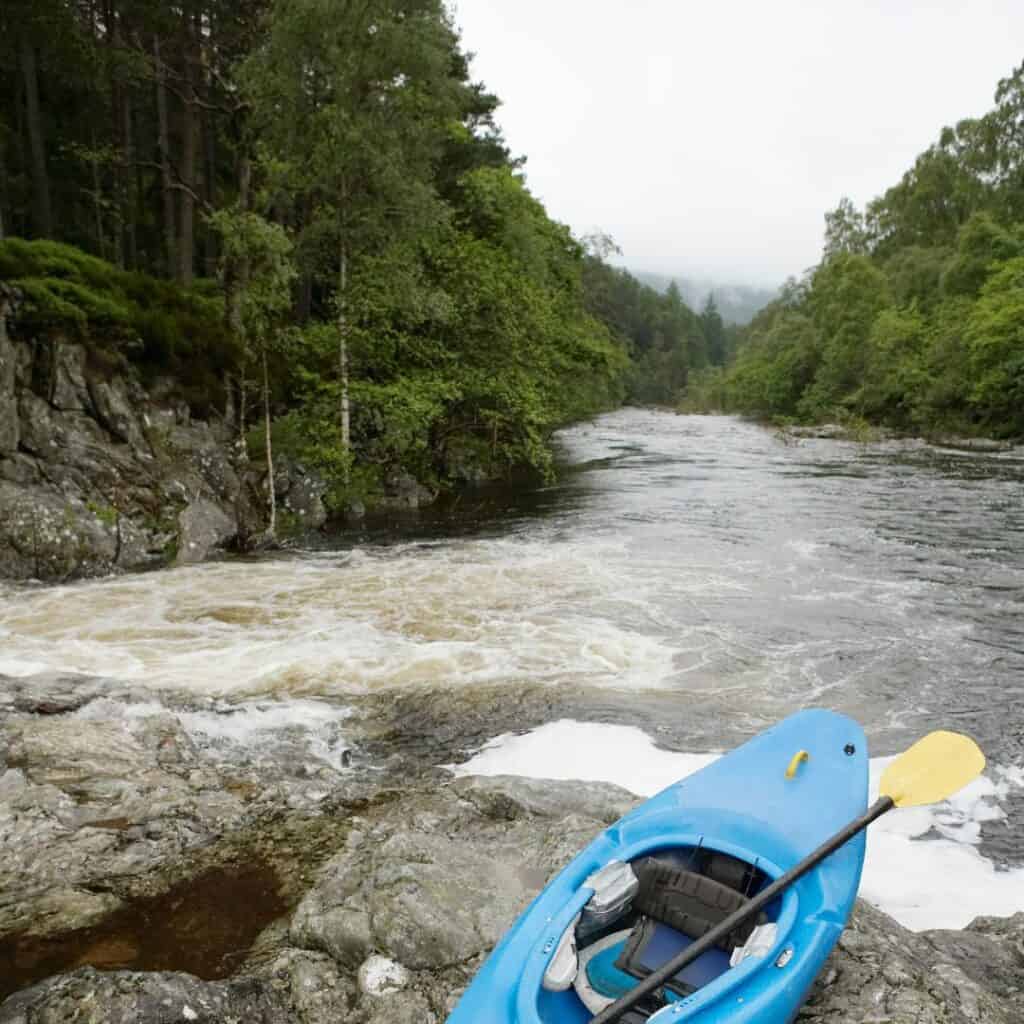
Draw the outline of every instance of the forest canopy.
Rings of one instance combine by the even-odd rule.
[[[439,486],[468,475],[497,475],[524,464],[546,472],[550,462],[549,437],[554,427],[625,400],[672,401],[694,367],[725,359],[718,313],[693,314],[674,289],[662,296],[606,262],[608,246],[578,240],[532,196],[495,120],[499,99],[471,78],[469,60],[443,0],[191,0],[172,4],[129,0],[6,0],[0,11],[0,276],[20,289],[23,329],[59,329],[149,371],[177,374],[193,407],[226,409],[245,437],[246,416],[260,398],[278,441],[335,480],[337,496],[373,489],[394,466]]]

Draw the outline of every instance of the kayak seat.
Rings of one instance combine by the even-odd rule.
[[[630,978],[634,987],[637,979],[643,979],[693,944],[695,939],[650,918],[643,917],[632,929],[615,962],[616,970]],[[688,995],[714,980],[730,968],[730,954],[716,947],[711,947],[664,984],[667,990],[680,996]]]
[[[745,893],[759,884],[757,869],[733,857],[708,850],[696,855],[670,850],[629,864],[636,879],[630,900],[616,901],[617,927],[607,918],[606,932],[590,939],[581,928],[576,972],[571,984],[587,1009],[596,1014],[636,986],[638,982],[684,950],[748,901]],[[756,926],[766,920],[763,914],[739,927],[669,980],[648,1009],[652,1012],[665,1002],[684,998],[729,970],[732,951],[743,946]]]
[[[644,917],[634,929],[615,933],[596,943],[581,953],[579,971],[573,983],[578,996],[589,1010],[596,1014],[635,987],[638,979],[644,977],[689,946],[695,940],[659,923]],[[667,983],[663,996],[669,1001],[689,994],[712,981],[730,968],[729,956],[720,950],[714,948],[707,951]]]
[[[633,901],[633,908],[643,915],[671,928],[692,939],[698,939],[747,903],[747,899],[742,892],[711,877],[685,869],[670,861],[648,856],[632,865],[639,881],[638,891]],[[765,921],[765,916],[761,914],[739,926],[717,943],[717,948],[728,954],[746,942],[754,928]]]

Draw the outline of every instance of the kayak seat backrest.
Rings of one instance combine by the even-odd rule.
[[[710,877],[683,868],[672,862],[654,857],[647,857],[633,864],[640,885],[633,901],[633,908],[645,916],[669,927],[692,939],[698,939],[748,902],[743,893]],[[737,927],[716,945],[726,953],[744,944],[756,925],[764,920],[763,914]]]
[[[764,874],[752,865],[738,858],[717,851],[705,849],[701,851],[699,873],[746,896],[756,895],[766,879]]]

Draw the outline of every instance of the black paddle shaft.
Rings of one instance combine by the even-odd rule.
[[[645,978],[626,994],[590,1020],[590,1024],[610,1024],[619,1020],[629,1010],[730,933],[769,904],[772,900],[877,819],[896,805],[891,797],[883,796],[874,803],[865,814],[851,822],[838,833],[754,897],[742,907],[706,933],[671,960]]]

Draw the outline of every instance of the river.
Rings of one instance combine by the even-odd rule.
[[[847,713],[863,723],[877,764],[932,728],[953,728],[974,735],[989,757],[988,775],[963,797],[934,811],[911,812],[878,832],[864,885],[868,895],[913,926],[960,923],[971,912],[1007,913],[1024,908],[1024,449],[994,455],[957,452],[907,440],[871,444],[788,437],[733,418],[626,409],[561,432],[559,480],[546,488],[470,495],[428,517],[332,538],[322,548],[62,586],[0,587],[0,672],[18,675],[49,668],[87,672],[239,703],[255,732],[288,715],[315,723],[325,706],[351,718],[353,747],[369,762],[399,748],[432,763],[469,762],[471,769],[614,779],[641,793],[695,766],[797,708],[818,705]],[[935,884],[957,885],[957,913],[935,910]],[[918,875],[921,885],[908,895],[906,877]]]

